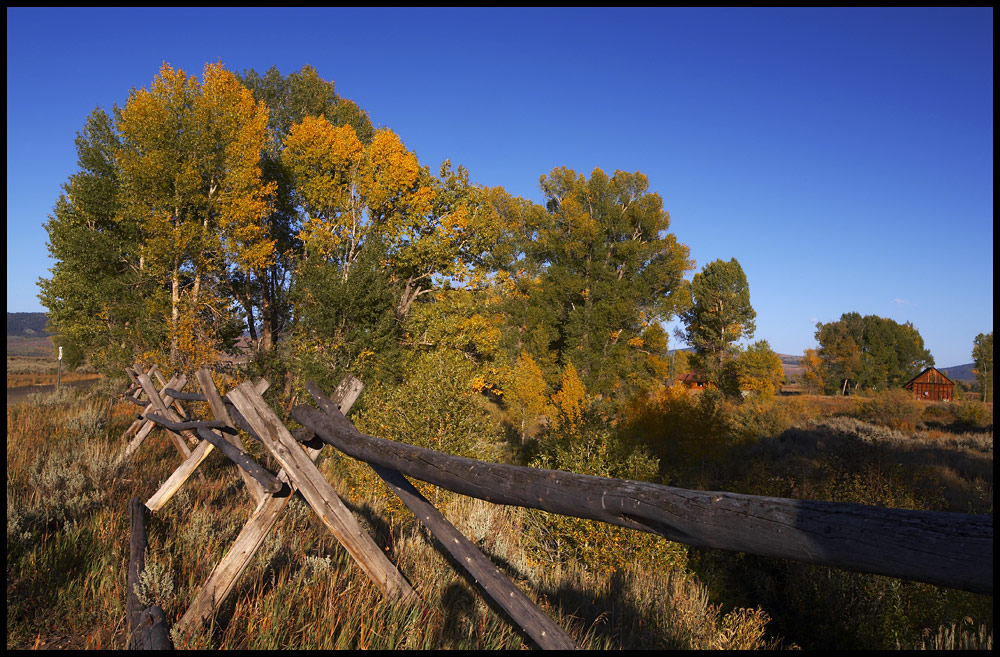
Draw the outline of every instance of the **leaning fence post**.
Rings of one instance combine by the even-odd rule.
[[[206,368],[202,368],[196,374],[196,379],[204,394],[215,419],[223,421],[233,427],[233,424],[225,405],[212,379],[210,371]],[[237,469],[255,503],[259,503],[264,498],[264,490],[257,480],[242,469]],[[220,436],[233,445],[243,450],[244,446],[238,437],[216,432]],[[263,389],[258,388],[259,392],[263,395]]]
[[[217,564],[190,604],[187,610],[175,626],[182,636],[192,631],[195,626],[210,619],[234,589],[239,578],[249,565],[268,534],[277,522],[282,511],[290,499],[290,489],[276,494],[267,494],[258,505],[222,560]],[[333,396],[342,413],[348,414],[364,385],[355,377],[346,377]],[[306,453],[311,462],[321,454],[319,449],[306,448]],[[287,482],[289,477],[282,470],[277,476]]]
[[[158,606],[146,607],[139,601],[136,589],[145,568],[145,551],[147,543],[146,521],[148,510],[138,497],[133,497],[129,506],[130,528],[130,553],[127,577],[126,612],[129,630],[128,649],[168,650],[172,648],[170,641],[165,615]]]
[[[154,423],[144,418],[145,414],[154,409],[153,403],[149,401],[143,412],[133,425],[128,429],[123,437],[126,438],[135,430],[135,435],[124,451],[118,458],[115,464],[116,469],[122,466],[127,459],[137,450],[154,427]],[[186,378],[182,375],[172,379],[164,386],[164,390],[176,388],[178,390],[182,389],[186,383]],[[162,391],[156,394],[161,401],[172,398]]]
[[[579,645],[557,624],[543,612],[497,568],[487,556],[455,527],[401,473],[369,462],[370,466],[410,510],[432,533],[445,551],[455,559],[456,563],[469,573],[488,596],[502,608],[535,642],[541,649],[580,649]],[[335,422],[354,428],[330,399],[325,396],[316,384],[310,381],[306,385],[306,389],[324,412]]]
[[[282,467],[292,483],[314,510],[320,519],[335,536],[383,594],[391,598],[415,598],[416,594],[409,584],[370,536],[360,525],[285,426],[250,384],[245,383],[226,395],[252,426],[258,436]]]

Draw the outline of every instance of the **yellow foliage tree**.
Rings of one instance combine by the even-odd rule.
[[[735,387],[734,393],[740,391],[747,391],[762,394],[774,394],[778,389],[783,378],[783,366],[780,358],[770,347],[767,341],[762,340],[756,342],[738,355],[732,363]]]
[[[511,373],[510,380],[504,395],[513,421],[519,425],[522,445],[525,441],[527,428],[550,409],[546,390],[547,386],[541,369],[534,360],[526,352],[522,352],[518,358],[516,364]]]
[[[582,417],[586,401],[586,389],[575,368],[572,363],[567,363],[562,372],[560,390],[552,396],[552,401],[555,408],[555,414],[553,420],[553,428],[569,436],[579,436],[582,428]]]
[[[165,63],[149,89],[133,90],[117,124],[123,146],[117,157],[121,175],[121,221],[136,221],[142,226],[143,240],[141,265],[149,275],[164,278],[171,288],[170,361],[176,365],[181,355],[181,333],[187,345],[217,340],[219,327],[231,320],[225,295],[214,293],[231,265],[249,273],[270,266],[275,248],[264,224],[275,186],[263,184],[259,159],[266,141],[267,107],[254,101],[252,95],[221,63],[205,65],[202,81]],[[204,355],[191,354],[193,366],[203,364]],[[181,321],[182,310],[191,314]]]
[[[282,157],[294,177],[297,194],[307,214],[300,236],[307,250],[338,266],[345,281],[365,245],[376,238],[389,245],[410,239],[429,213],[433,190],[421,180],[421,170],[415,155],[406,149],[395,133],[387,129],[379,130],[366,148],[351,126],[334,127],[325,117],[307,117],[290,129]]]
[[[801,362],[804,368],[803,377],[803,384],[806,390],[812,393],[821,394],[824,390],[824,383],[826,379],[823,363],[816,349],[806,349]]]

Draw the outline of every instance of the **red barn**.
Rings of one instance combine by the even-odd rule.
[[[902,387],[912,392],[915,399],[938,401],[949,401],[954,399],[954,382],[936,369],[932,367],[926,369]]]
[[[702,373],[691,371],[682,376],[678,381],[685,387],[691,389],[704,389],[707,383],[707,379]]]

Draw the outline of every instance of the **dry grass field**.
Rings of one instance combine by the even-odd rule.
[[[721,552],[682,548],[683,559],[667,541],[638,546],[635,532],[622,529],[611,535],[591,522],[566,527],[542,513],[497,506],[421,486],[448,518],[586,649],[939,648],[992,647],[992,598],[883,578]],[[111,387],[99,386],[86,395],[65,389],[61,396],[39,396],[7,408],[7,648],[46,647],[125,648],[125,569],[128,556],[127,502],[135,494],[146,500],[180,460],[161,430],[155,432],[123,472],[110,466],[123,447],[122,434],[135,415],[135,406],[115,401]],[[419,593],[419,605],[387,603],[302,501],[293,500],[213,625],[194,637],[174,637],[177,647],[204,649],[522,649],[534,645],[441,555],[432,538],[359,463],[329,453],[320,464],[323,473]],[[757,438],[737,440],[712,463],[674,473],[691,487],[725,485],[731,491],[992,514],[992,407],[969,410],[943,405],[919,407],[919,426],[908,431],[891,427],[897,418],[887,409],[862,408],[855,399],[816,398],[776,399],[779,409],[756,408],[753,423],[734,409],[732,424],[746,436],[752,423]],[[173,624],[253,510],[234,468],[216,452],[203,465],[204,481],[191,480],[151,521],[146,575],[141,585],[143,599],[160,604]],[[616,544],[624,559],[607,567],[565,557]],[[658,567],[655,550],[663,550],[673,567]],[[580,538],[598,541],[589,548],[571,542]]]
[[[7,360],[7,389],[28,386],[46,386],[55,384],[58,376],[63,383],[79,381],[95,380],[99,378],[98,372],[92,368],[84,366],[75,371],[63,370],[60,376],[58,370],[58,361],[53,358],[44,358],[29,356],[11,355],[8,351]]]

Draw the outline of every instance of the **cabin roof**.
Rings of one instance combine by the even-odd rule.
[[[954,382],[949,379],[949,378],[934,367],[928,367],[912,379],[903,385],[904,388],[908,388],[918,381],[931,375],[932,372],[943,379],[943,381],[927,381],[927,383],[948,384],[954,385]]]

